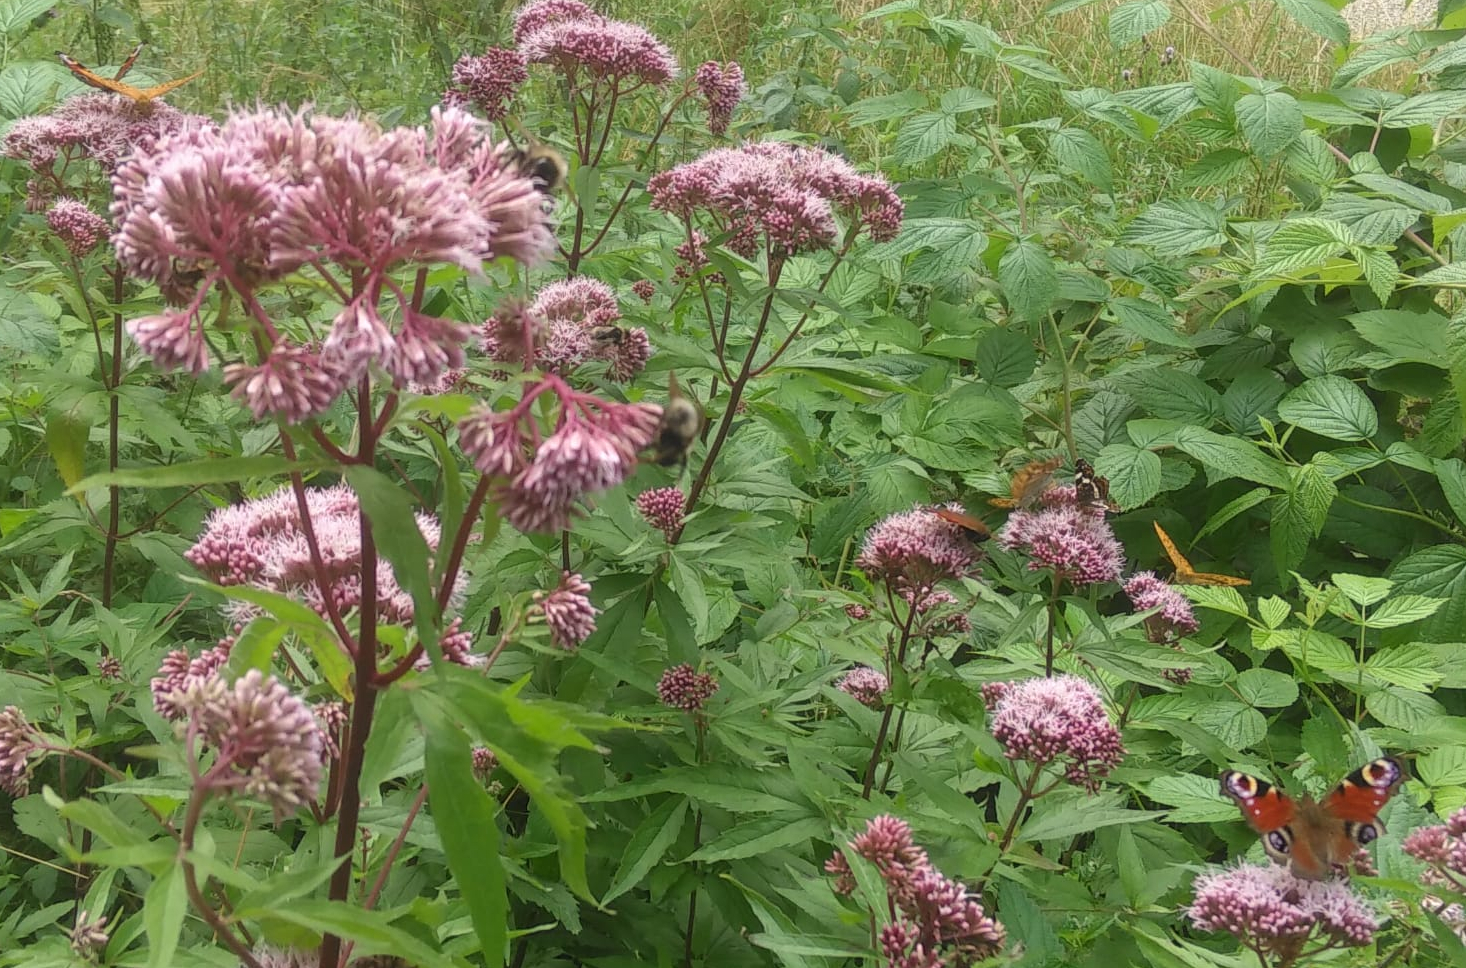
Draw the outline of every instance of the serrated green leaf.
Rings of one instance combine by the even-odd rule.
[[[1156,30],[1168,23],[1171,17],[1170,6],[1163,0],[1128,0],[1111,10],[1108,20],[1110,38],[1113,45],[1122,48],[1138,42],[1147,34]]]
[[[1297,683],[1291,675],[1264,668],[1255,668],[1242,671],[1236,679],[1235,688],[1242,700],[1255,707],[1264,708],[1285,708],[1296,702],[1299,694]]]
[[[1185,427],[1176,434],[1176,447],[1205,464],[1210,478],[1219,479],[1238,477],[1279,490],[1291,487],[1291,478],[1285,465],[1273,458],[1266,455],[1256,446],[1238,438],[1226,436],[1196,427]]]
[[[1147,503],[1161,491],[1161,461],[1158,455],[1148,450],[1125,444],[1111,444],[1102,449],[1095,459],[1097,471],[1110,479],[1110,498],[1123,509],[1138,507]]]
[[[1390,599],[1369,615],[1364,623],[1366,627],[1378,629],[1396,627],[1425,619],[1436,613],[1445,603],[1445,599],[1416,595],[1400,595]]]
[[[1336,9],[1322,0],[1275,0],[1278,6],[1304,28],[1333,43],[1343,45],[1349,42],[1349,26]]]
[[[1363,576],[1344,573],[1336,573],[1331,576],[1332,581],[1346,597],[1356,605],[1366,607],[1371,606],[1387,598],[1394,586],[1393,582],[1388,579],[1370,576]]]
[[[1261,742],[1266,734],[1267,726],[1265,718],[1259,711],[1244,703],[1227,700],[1208,703],[1200,708],[1193,717],[1193,724],[1215,736],[1228,747],[1235,750],[1245,750]]]
[[[1192,339],[1176,329],[1176,320],[1165,308],[1153,302],[1136,297],[1122,296],[1111,300],[1107,306],[1119,326],[1141,338],[1157,344],[1189,349],[1192,345]]]
[[[1101,142],[1092,133],[1080,128],[1065,127],[1051,133],[1049,140],[1049,149],[1062,170],[1081,176],[1090,184],[1104,192],[1112,191],[1112,170],[1109,156]]]
[[[1327,375],[1310,379],[1286,395],[1277,407],[1280,418],[1311,432],[1336,440],[1355,441],[1370,439],[1378,432],[1378,416],[1372,403],[1360,388],[1351,381],[1339,375]]]
[[[1008,248],[1000,258],[997,275],[1014,317],[1024,321],[1040,320],[1052,305],[1057,295],[1058,283],[1057,273],[1051,256],[1040,244],[1024,240]]]
[[[1213,207],[1203,202],[1185,199],[1175,199],[1154,203],[1138,215],[1126,228],[1121,239],[1123,243],[1147,246],[1161,256],[1182,256],[1225,245],[1228,241],[1225,216]]]
[[[895,145],[897,157],[909,164],[923,161],[935,155],[953,143],[957,133],[955,115],[937,112],[919,112],[906,120],[897,134]]]
[[[1247,94],[1239,98],[1235,107],[1236,118],[1244,138],[1255,153],[1264,158],[1273,157],[1287,148],[1303,130],[1303,113],[1296,100],[1290,95],[1280,91],[1264,94]]]
[[[974,361],[980,375],[985,382],[993,386],[1009,388],[1025,382],[1032,374],[1038,359],[1032,340],[1016,328],[996,327],[982,334],[978,341]]]
[[[667,799],[642,822],[633,833],[624,850],[617,871],[600,903],[607,904],[635,886],[655,867],[659,864],[676,841],[682,829],[688,808],[688,800],[678,797]]]
[[[372,468],[361,465],[349,465],[344,472],[371,524],[372,534],[378,553],[391,564],[396,581],[411,596],[414,607],[414,624],[419,640],[435,660],[441,657],[440,634],[441,620],[430,570],[431,553],[418,525],[412,504],[405,491],[389,478]]]

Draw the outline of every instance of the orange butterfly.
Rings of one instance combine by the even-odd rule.
[[[1014,474],[1010,483],[1010,497],[991,498],[988,503],[992,506],[1002,508],[1026,508],[1032,506],[1051,482],[1054,473],[1062,462],[1062,457],[1056,456],[1045,460],[1033,461],[1021,468]]]
[[[990,530],[986,523],[974,516],[945,507],[938,506],[930,509],[941,519],[951,524],[956,525],[967,538],[974,543],[978,543],[988,540],[991,536]]]
[[[1166,553],[1176,570],[1172,580],[1175,584],[1213,586],[1237,587],[1250,585],[1250,580],[1238,577],[1207,573],[1200,573],[1194,570],[1189,562],[1180,552],[1171,538],[1157,522],[1153,522],[1154,528]]]
[[[136,88],[121,81],[135,63],[143,47],[140,43],[125,60],[112,79],[98,75],[64,52],[57,51],[56,55],[64,66],[81,81],[91,87],[119,94],[131,98],[138,106],[143,106],[202,75],[203,71],[149,88]]]

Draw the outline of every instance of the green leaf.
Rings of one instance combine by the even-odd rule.
[[[0,7],[0,31],[8,37],[18,40],[18,35],[31,28],[33,21],[57,5],[55,0],[6,0]]]
[[[1367,658],[1363,667],[1369,676],[1382,682],[1416,691],[1427,691],[1443,679],[1446,673],[1440,668],[1439,657],[1431,647],[1422,643],[1411,643],[1380,650]]]
[[[1278,411],[1280,418],[1311,432],[1336,440],[1355,441],[1370,439],[1378,430],[1378,417],[1373,405],[1361,389],[1351,381],[1339,375],[1327,375],[1310,379],[1287,394],[1279,404]]]
[[[1229,748],[1236,750],[1245,750],[1261,742],[1266,735],[1267,729],[1266,719],[1259,711],[1243,703],[1228,700],[1208,703],[1200,708],[1192,718],[1194,725],[1213,735]]]
[[[1173,199],[1154,203],[1134,218],[1124,231],[1121,242],[1147,246],[1161,256],[1181,256],[1224,246],[1228,241],[1225,216],[1215,208],[1201,201],[1185,199]]]
[[[1108,19],[1110,39],[1113,45],[1123,48],[1140,41],[1143,37],[1165,25],[1171,18],[1170,6],[1163,0],[1129,0],[1112,9]]]
[[[1403,730],[1415,730],[1427,726],[1433,721],[1447,715],[1447,710],[1437,701],[1422,693],[1391,686],[1369,692],[1365,697],[1365,706],[1369,713],[1384,725]]]
[[[172,968],[188,903],[181,864],[175,864],[156,874],[146,893],[143,906],[143,917],[148,940],[148,968]]]
[[[37,62],[16,62],[8,65],[0,73],[0,114],[7,118],[17,118],[38,113],[41,108],[46,105],[55,87],[54,65]],[[53,5],[47,0],[46,7]]]
[[[1229,502],[1210,517],[1196,535],[1198,541],[1202,538],[1218,530],[1238,515],[1264,502],[1272,496],[1272,492],[1266,488],[1254,488]]]
[[[1247,94],[1239,98],[1235,107],[1236,118],[1244,138],[1253,151],[1264,158],[1271,158],[1287,148],[1303,130],[1303,115],[1298,103],[1292,96],[1280,91],[1264,94]]]
[[[1161,461],[1158,455],[1150,451],[1127,444],[1111,444],[1101,450],[1095,460],[1097,471],[1110,479],[1110,496],[1123,510],[1145,505],[1161,491]]]
[[[1288,489],[1292,482],[1286,465],[1266,455],[1256,446],[1243,440],[1194,427],[1184,427],[1176,433],[1176,446],[1206,466],[1209,478],[1216,480],[1237,477],[1280,490]]]
[[[1167,818],[1170,823],[1213,823],[1237,818],[1237,808],[1233,802],[1222,797],[1218,789],[1218,782],[1215,776],[1206,777],[1184,773],[1157,777],[1144,786],[1149,797],[1159,803],[1173,807]]]
[[[86,423],[68,414],[54,413],[47,418],[45,431],[47,448],[64,483],[68,485],[68,494],[78,492],[76,485],[83,475],[85,470],[85,450],[90,430]]]
[[[1407,128],[1419,125],[1433,125],[1446,118],[1461,113],[1466,107],[1466,90],[1437,90],[1409,97],[1383,113],[1379,121],[1380,126],[1386,128]]]
[[[483,784],[473,776],[471,747],[467,735],[448,718],[430,695],[416,690],[411,695],[415,713],[422,724],[426,741],[425,765],[431,815],[446,858],[471,919],[485,962],[493,968],[503,965],[507,934],[508,903],[503,866],[499,858],[499,833],[496,821],[496,803],[490,798]]]
[[[1332,581],[1354,605],[1366,607],[1371,606],[1387,598],[1394,586],[1394,582],[1380,577],[1354,575],[1347,573],[1336,573],[1331,576]]]
[[[391,564],[396,581],[411,596],[414,606],[414,624],[418,637],[435,661],[441,658],[440,633],[440,617],[430,572],[431,554],[417,522],[411,500],[400,486],[375,469],[361,465],[349,465],[344,472],[371,524],[372,535],[378,552]]]
[[[806,818],[790,822],[787,818],[767,817],[750,820],[726,830],[715,839],[687,857],[687,861],[715,862],[766,855],[775,850],[824,838],[829,834],[829,824],[821,818]]]
[[[407,931],[392,925],[386,912],[362,909],[358,904],[313,898],[299,898],[286,905],[236,910],[234,916],[241,919],[271,919],[299,926],[320,934],[330,933],[357,942],[359,952],[399,955],[418,968],[454,968],[453,960],[421,941]],[[484,958],[494,958],[495,954],[485,951]]]
[[[1414,595],[1400,595],[1390,599],[1369,615],[1363,624],[1367,627],[1378,629],[1396,627],[1425,619],[1436,613],[1445,603],[1445,599]]]
[[[862,99],[844,109],[843,116],[845,124],[851,127],[858,127],[874,123],[910,117],[914,112],[926,107],[928,103],[927,97],[919,91],[907,90],[892,94]]]
[[[601,899],[601,904],[606,905],[638,884],[665,856],[677,839],[682,829],[688,808],[688,801],[681,797],[669,797],[640,824],[627,843],[617,870],[605,894]]]
[[[1053,304],[1058,292],[1058,277],[1052,258],[1041,245],[1025,240],[1009,247],[1000,257],[997,276],[1014,318],[1023,321],[1040,320]]]
[[[1213,424],[1222,414],[1221,397],[1214,388],[1196,376],[1177,368],[1156,366],[1131,372],[1114,378],[1115,385],[1150,412],[1154,417],[1203,425]]]
[[[1122,296],[1111,300],[1107,306],[1119,326],[1141,338],[1158,344],[1188,349],[1192,347],[1193,341],[1189,336],[1177,330],[1175,317],[1163,307],[1153,302],[1136,297]]]
[[[1082,177],[1090,184],[1104,192],[1112,191],[1112,170],[1109,156],[1101,142],[1090,132],[1081,128],[1064,127],[1051,133],[1049,139],[1049,149],[1062,170]]]
[[[1255,435],[1261,432],[1261,416],[1273,420],[1276,405],[1288,389],[1283,380],[1272,369],[1250,368],[1238,374],[1231,380],[1222,396],[1223,411],[1227,423],[1239,433]]]
[[[1303,27],[1333,43],[1341,45],[1347,44],[1349,40],[1349,26],[1336,9],[1323,0],[1275,0],[1278,6]]]
[[[974,361],[983,381],[993,386],[1011,388],[1025,382],[1032,374],[1038,359],[1032,340],[1016,328],[996,327],[985,332],[978,340]]]
[[[1395,362],[1415,362],[1441,367],[1446,367],[1449,354],[1449,320],[1437,313],[1396,310],[1377,310],[1352,314],[1347,318],[1357,333],[1384,353],[1389,354]]]
[[[1297,683],[1292,676],[1273,670],[1261,668],[1252,668],[1239,673],[1235,683],[1236,689],[1242,700],[1255,707],[1266,708],[1285,708],[1296,702],[1299,694]]]
[[[1311,541],[1320,534],[1337,493],[1337,485],[1316,465],[1310,464],[1294,469],[1292,482],[1285,493],[1277,497],[1274,503],[1269,536],[1272,555],[1279,572],[1285,573],[1293,569],[1303,558]]]
[[[1251,174],[1253,170],[1251,159],[1247,153],[1235,148],[1224,148],[1210,152],[1186,169],[1182,177],[1182,184],[1188,188],[1215,187],[1231,183]]]
[[[1435,460],[1435,472],[1445,497],[1459,523],[1466,522],[1466,464],[1455,457]]]
[[[1097,796],[1092,798],[1067,800],[1055,808],[1051,807],[1038,814],[1023,826],[1017,839],[1021,842],[1067,839],[1079,834],[1114,825],[1137,823],[1165,816],[1166,811],[1152,811],[1134,810],[1117,805],[1110,796]]]
[[[896,155],[903,163],[911,164],[923,161],[935,155],[953,143],[957,136],[955,115],[936,112],[921,112],[909,117],[898,131],[895,144]]]
[[[285,476],[293,472],[309,472],[328,468],[329,464],[323,461],[292,461],[276,456],[216,458],[163,466],[157,465],[138,468],[122,468],[116,471],[96,474],[70,486],[67,494],[75,494],[112,485],[141,488],[178,487]]]

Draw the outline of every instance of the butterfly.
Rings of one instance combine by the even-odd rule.
[[[145,105],[202,75],[203,71],[148,88],[137,88],[122,82],[122,78],[128,73],[136,61],[144,45],[140,43],[127,57],[113,78],[107,78],[95,73],[64,52],[56,51],[56,55],[64,66],[81,81],[91,87],[119,94],[130,98],[138,105]]]
[[[1026,508],[1032,506],[1051,482],[1054,473],[1063,459],[1057,456],[1044,460],[1032,461],[1020,469],[1014,474],[1010,483],[1010,496],[993,498],[988,502],[991,506],[1003,508]]]
[[[1110,483],[1108,478],[1098,475],[1093,465],[1084,458],[1078,458],[1075,463],[1075,473],[1074,480],[1076,491],[1076,500],[1079,505],[1092,507],[1101,510],[1118,511],[1119,507],[1109,500]]]
[[[981,520],[971,515],[944,507],[939,506],[931,509],[936,516],[945,521],[958,527],[970,541],[977,543],[988,540],[991,536],[991,532],[988,526]]]
[[[1221,792],[1237,802],[1247,822],[1261,835],[1265,852],[1277,863],[1289,865],[1297,876],[1310,880],[1325,880],[1344,867],[1357,849],[1375,840],[1384,828],[1377,816],[1403,780],[1404,772],[1399,760],[1388,757],[1376,759],[1353,772],[1319,802],[1306,795],[1295,800],[1279,792],[1272,784],[1236,770],[1224,772],[1220,778]]]
[[[1175,570],[1172,580],[1174,584],[1237,587],[1250,585],[1250,580],[1233,576],[1196,572],[1189,562],[1181,553],[1171,538],[1157,522],[1152,523],[1163,547]]]

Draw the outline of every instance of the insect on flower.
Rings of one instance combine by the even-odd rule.
[[[670,375],[669,398],[664,407],[652,446],[656,463],[663,466],[686,463],[692,447],[700,434],[703,422],[703,415],[696,403],[681,394],[674,374]]]
[[[1035,504],[1051,482],[1054,474],[1063,458],[1056,456],[1045,460],[1035,460],[1022,467],[1014,474],[1010,483],[1010,496],[989,499],[989,504],[995,507],[1006,508],[1027,508]]]
[[[122,95],[131,99],[140,106],[148,105],[154,100],[201,76],[203,71],[148,88],[138,88],[122,82],[122,78],[129,72],[135,63],[144,45],[139,43],[129,55],[112,78],[107,78],[95,73],[64,52],[56,51],[57,58],[76,77],[85,84],[94,88]]]

